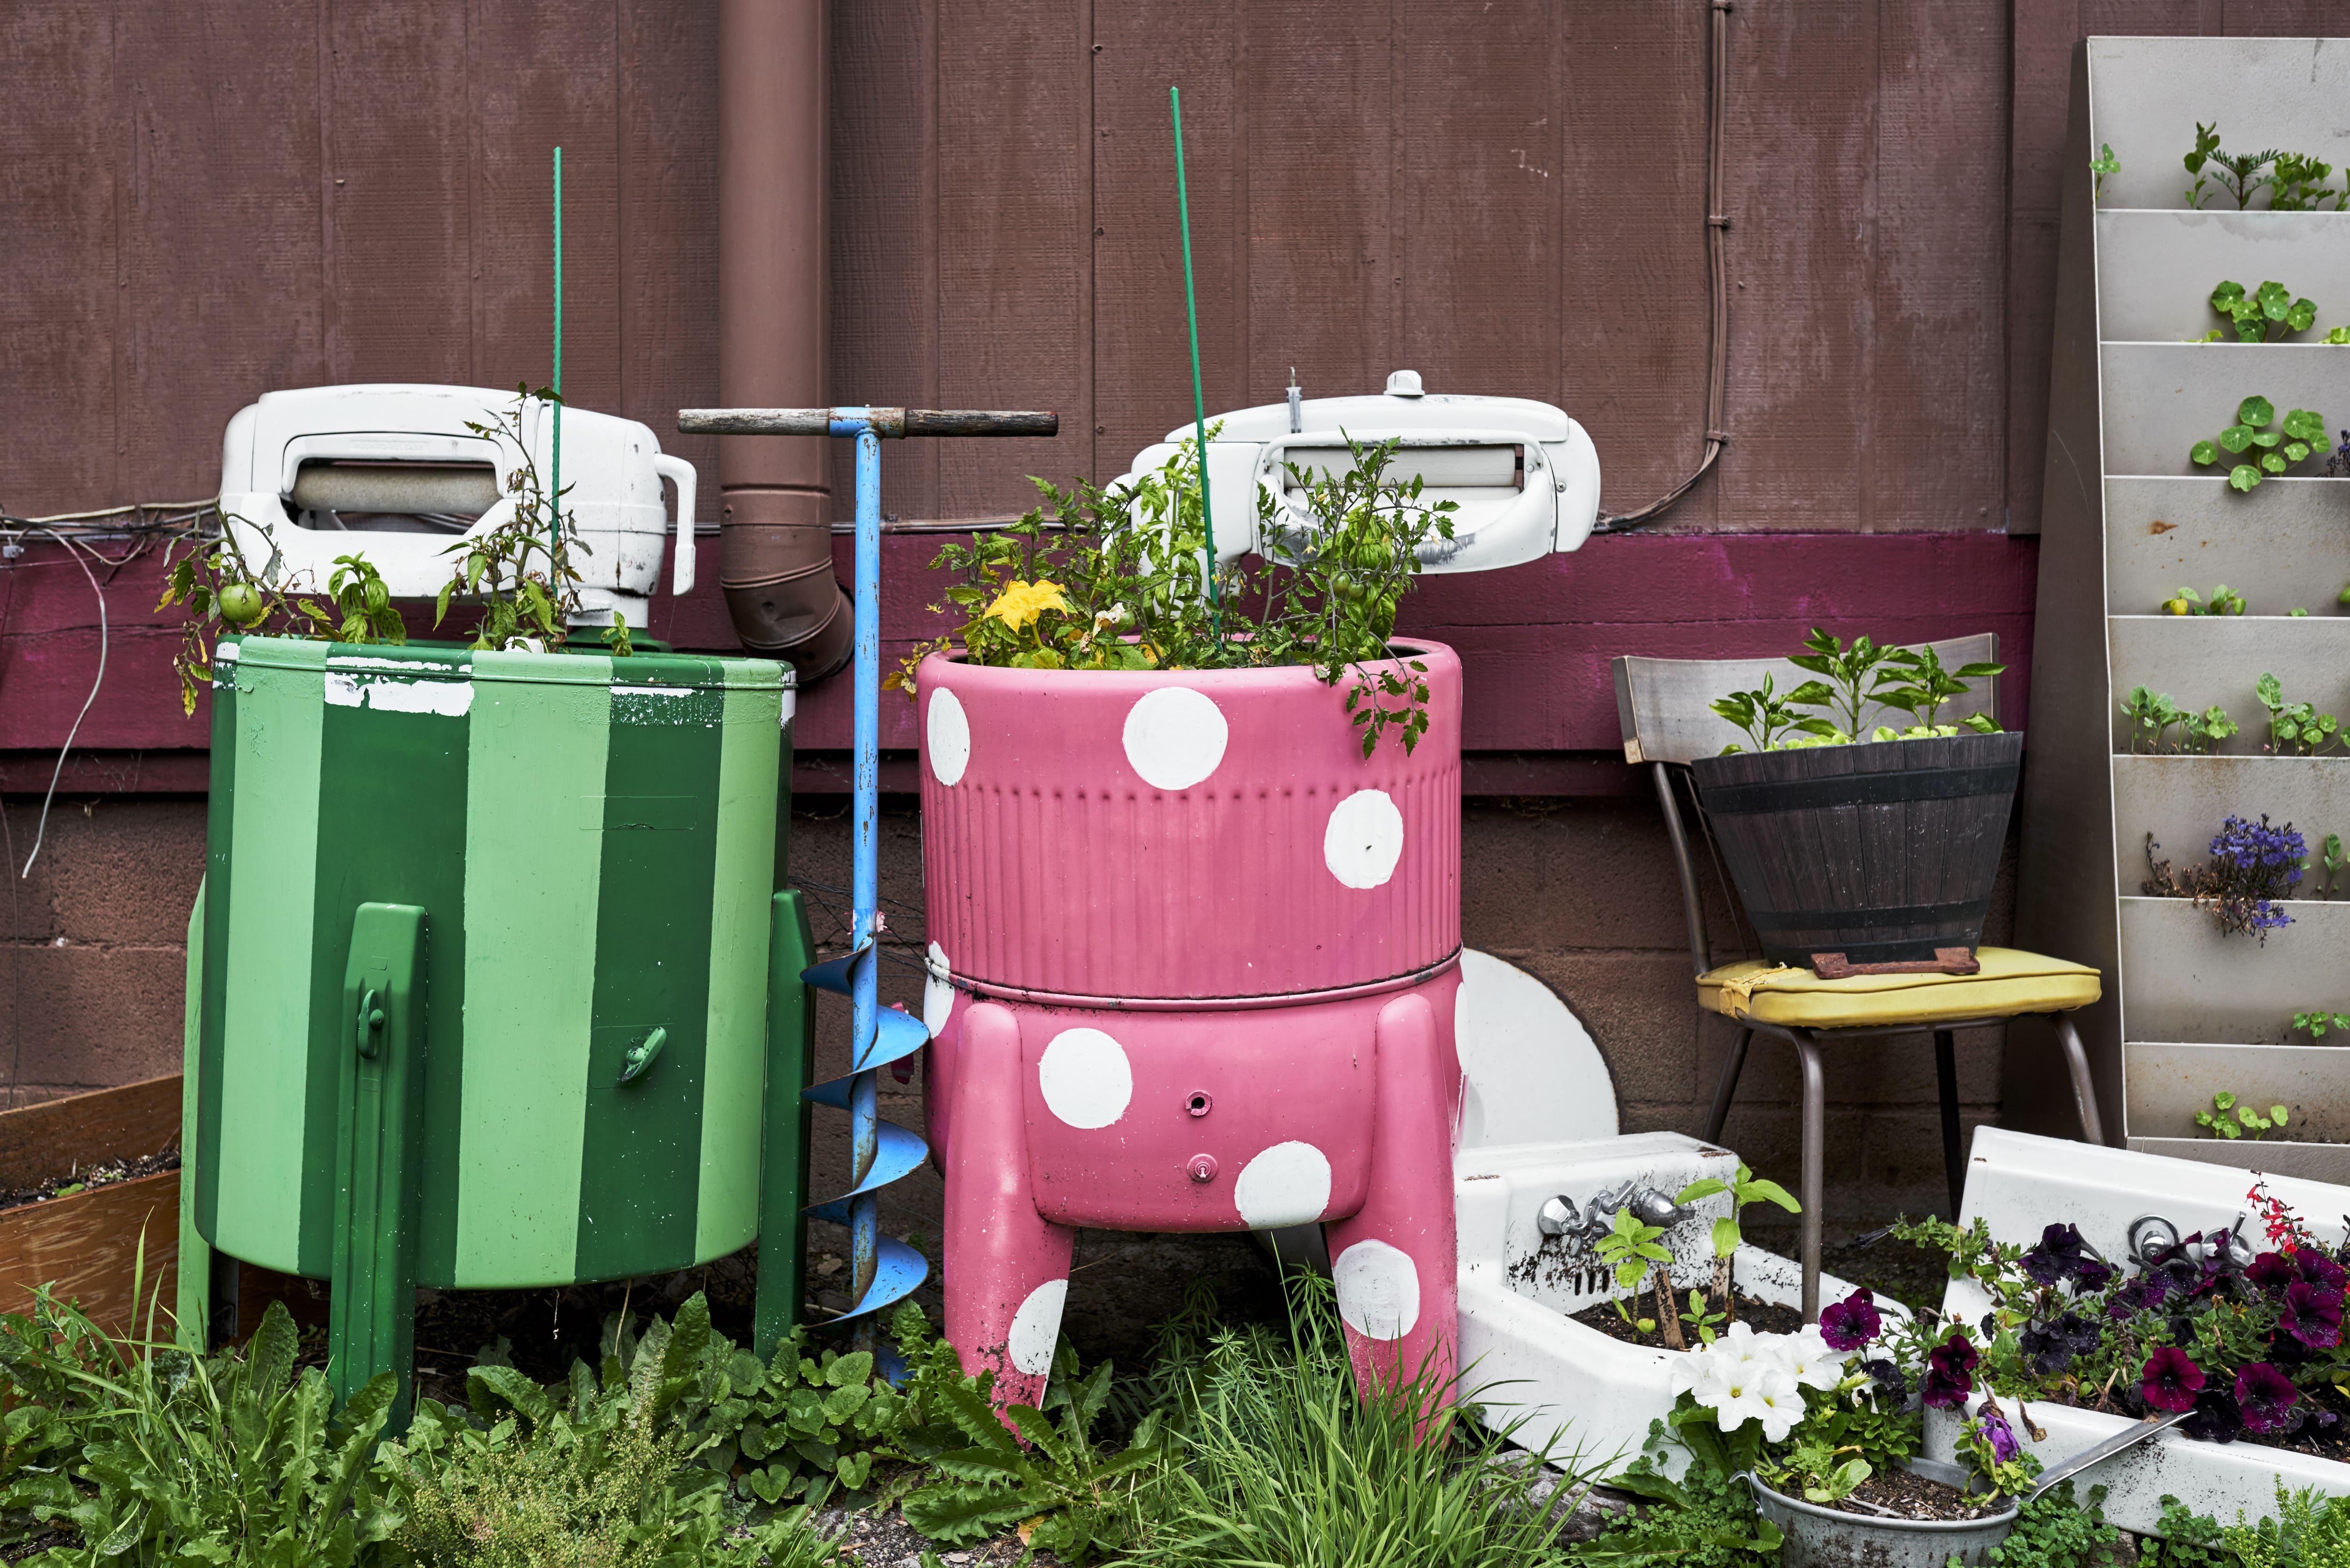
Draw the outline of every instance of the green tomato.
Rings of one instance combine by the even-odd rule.
[[[261,591],[249,583],[235,581],[224,585],[216,591],[216,602],[223,618],[231,624],[240,627],[251,626],[262,619],[266,611],[266,601]]]

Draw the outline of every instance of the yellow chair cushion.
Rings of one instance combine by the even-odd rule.
[[[1777,965],[1759,959],[1715,968],[1697,979],[1701,1005],[1735,1020],[1822,1029],[1912,1023],[1924,1026],[1949,1021],[2069,1011],[2095,1002],[2101,995],[2101,973],[2095,968],[2022,950],[1985,946],[1975,950],[1981,972],[1966,976],[1934,973],[1867,974],[1825,981],[1808,968]]]

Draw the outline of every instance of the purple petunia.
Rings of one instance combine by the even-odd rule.
[[[2314,1248],[2301,1248],[2293,1254],[2293,1265],[2302,1282],[2339,1292],[2345,1290],[2350,1280],[2342,1265],[2330,1257]]]
[[[1973,1389],[1972,1370],[1980,1359],[1978,1352],[1960,1331],[1953,1331],[1946,1342],[1930,1352],[1921,1396],[1925,1405],[1939,1407],[1956,1407]]]
[[[1886,1357],[1863,1362],[1862,1368],[1873,1380],[1878,1391],[1896,1399],[1906,1399],[1908,1393],[1908,1384],[1907,1376],[1896,1362]]]
[[[2004,1463],[2012,1461],[2021,1456],[2022,1448],[2010,1425],[1996,1406],[1987,1402],[1970,1426],[1974,1434],[1987,1442],[1996,1462]]]
[[[2018,1344],[2037,1374],[2049,1376],[2064,1372],[2075,1357],[2095,1350],[2100,1335],[2099,1329],[2069,1310],[2045,1324],[2030,1324],[2020,1334]]]
[[[2205,1375],[2184,1351],[2175,1346],[2158,1347],[2144,1366],[2141,1391],[2147,1404],[2168,1412],[2183,1412],[2194,1407],[2197,1394],[2204,1386]]]
[[[2223,1443],[2233,1442],[2245,1428],[2244,1415],[2237,1401],[2224,1386],[2215,1383],[2206,1386],[2194,1396],[2192,1411],[2179,1426],[2187,1437],[2199,1440]]]
[[[2279,1317],[2279,1328],[2303,1345],[2314,1348],[2330,1348],[2341,1344],[2344,1294],[2342,1291],[2298,1280],[2287,1288],[2284,1306]]]
[[[2294,1408],[2302,1397],[2293,1382],[2277,1367],[2266,1362],[2251,1363],[2240,1370],[2235,1380],[2234,1395],[2244,1425],[2255,1432],[2268,1434],[2290,1430],[2300,1422]]]
[[[2169,1293],[2170,1282],[2159,1272],[2143,1275],[2115,1292],[2107,1300],[2107,1316],[2116,1321],[2126,1320],[2136,1313],[2158,1308]]]
[[[2024,1272],[2037,1283],[2050,1287],[2064,1280],[2074,1278],[2085,1253],[2085,1244],[2075,1225],[2069,1223],[2053,1223],[2045,1226],[2041,1242],[2023,1253],[2020,1262]]]
[[[2076,1288],[2082,1293],[2091,1293],[2102,1289],[2115,1277],[2116,1272],[2113,1266],[2097,1258],[2085,1257],[2079,1263],[2075,1276]]]
[[[1819,1323],[1824,1341],[1832,1349],[1840,1353],[1857,1350],[1877,1339],[1882,1330],[1882,1316],[1873,1303],[1873,1292],[1867,1287],[1859,1287],[1842,1302],[1832,1304],[1821,1313]]]
[[[2292,1258],[2277,1251],[2260,1253],[2244,1271],[2244,1276],[2251,1283],[2265,1291],[2281,1292],[2298,1276]]]

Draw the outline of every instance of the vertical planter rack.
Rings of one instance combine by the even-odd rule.
[[[2350,837],[2350,756],[2265,756],[2266,716],[2253,691],[2262,671],[2322,711],[2350,712],[2350,616],[2335,598],[2350,577],[2350,479],[2327,478],[2315,458],[2244,494],[2187,458],[2193,443],[2217,436],[2247,395],[2323,413],[2330,433],[2350,426],[2350,348],[2314,341],[2350,318],[2350,213],[2188,209],[2182,161],[2200,122],[2216,122],[2228,146],[2325,153],[2350,91],[2350,43],[2308,38],[2088,38],[2075,53],[2058,283],[2018,923],[2021,945],[2100,965],[2108,976],[2105,1000],[2079,1016],[2108,1126],[2125,1128],[2128,1147],[2338,1182],[2349,1180],[2349,1043],[2313,1044],[2289,1029],[2292,1013],[2316,1006],[2350,1012],[2350,898],[2319,901],[2306,875],[2288,927],[2258,940],[2220,934],[2213,917],[2181,899],[2142,897],[2149,832],[2177,867],[2197,865],[2227,815],[2292,823],[2315,849],[2328,832]],[[2222,278],[2256,289],[2270,278],[2318,303],[2317,327],[2288,344],[2192,343],[2220,321],[2207,297]],[[2196,711],[2220,703],[2241,729],[2212,756],[2132,755],[2121,703],[2140,684]],[[2007,1064],[2010,1105],[2061,1117],[2063,1070],[2043,1026],[2012,1029]],[[2290,1137],[2253,1143],[2200,1136],[2192,1117],[2220,1090],[2293,1107]],[[2167,617],[2159,606],[2183,584],[2205,593],[2223,582],[2246,596],[2242,618]],[[2098,198],[2089,163],[2104,144],[2120,160]]]

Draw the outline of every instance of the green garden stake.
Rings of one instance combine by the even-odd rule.
[[[560,584],[555,580],[560,543],[562,511],[561,463],[563,309],[562,171],[562,150],[559,145],[553,149],[553,329],[551,391],[554,395],[551,460],[549,588],[560,592]]]
[[[1179,88],[1170,85],[1170,93],[1175,158],[1195,411],[1195,432],[1206,548],[1206,576],[1216,637],[1221,639],[1221,593],[1216,573],[1216,547],[1209,483],[1198,319],[1184,163]]]

